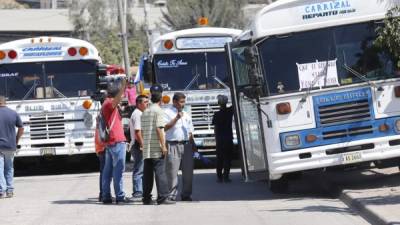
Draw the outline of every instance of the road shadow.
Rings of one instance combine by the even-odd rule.
[[[99,163],[96,154],[90,154],[92,155],[78,156],[60,156],[56,158],[31,157],[29,158],[15,158],[14,163],[14,171],[15,177],[28,176],[56,175],[71,174],[75,174],[97,172],[99,169]]]
[[[113,203],[111,204],[103,204],[103,203],[98,201],[98,198],[87,198],[89,199],[77,200],[72,199],[70,200],[59,200],[50,202],[53,204],[66,205],[102,205],[107,206],[112,205],[116,206],[114,197],[113,199]],[[143,205],[141,201],[142,200],[137,200],[127,203],[121,203],[117,205],[121,205],[119,206],[127,205]]]
[[[268,189],[268,185],[266,181],[257,181],[245,182],[243,179],[240,171],[237,170],[231,173],[231,178],[232,182],[228,183],[218,183],[216,175],[212,172],[195,174],[193,185],[193,198],[200,201],[251,201],[277,199],[285,199],[314,198],[331,198],[330,194],[320,185],[310,185],[309,179],[303,179],[293,180],[287,193],[275,194]]]
[[[278,212],[315,212],[334,213],[347,214],[354,215],[358,215],[357,213],[346,207],[339,207],[323,205],[319,205],[317,206],[309,206],[298,208],[275,209],[273,210],[261,210],[259,211]]]

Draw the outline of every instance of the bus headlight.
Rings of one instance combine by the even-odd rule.
[[[83,116],[83,121],[86,128],[91,128],[93,125],[93,117],[90,113],[86,112],[85,113]]]
[[[296,134],[297,135],[289,135],[285,137],[285,145],[288,147],[295,147],[300,145],[300,136]]]
[[[399,132],[400,132],[400,119],[398,120],[396,120],[395,125],[396,131]]]

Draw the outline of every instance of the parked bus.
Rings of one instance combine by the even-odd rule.
[[[222,28],[203,27],[201,28],[187,29],[169,33],[161,36],[153,42],[150,50],[150,54],[145,64],[149,65],[144,73],[146,77],[145,80],[151,83],[160,83],[164,90],[164,94],[169,96],[172,100],[173,93],[178,91],[182,92],[187,96],[185,109],[192,117],[194,128],[194,138],[196,145],[205,156],[215,156],[215,140],[213,126],[211,123],[214,111],[218,110],[217,99],[217,95],[225,95],[230,96],[228,70],[224,48],[225,44],[241,33],[241,30]]]
[[[302,0],[280,0],[262,9],[255,17],[249,29],[242,34],[237,42],[227,44],[233,85],[232,93],[242,152],[246,179],[268,179],[270,188],[274,191],[284,191],[288,186],[288,174],[309,170],[340,166],[346,167],[363,164],[381,167],[397,164],[400,156],[400,77],[392,57],[376,45],[377,34],[376,29],[383,26],[383,20],[389,9],[398,5],[398,1],[392,0],[371,1],[357,0],[316,1]]]
[[[95,118],[100,106],[98,102],[92,102],[91,98],[97,91],[97,84],[99,80],[97,73],[102,67],[105,75],[105,67],[99,66],[101,62],[98,51],[93,45],[85,41],[71,38],[51,37],[39,37],[12,41],[0,45],[0,95],[4,95],[8,101],[7,105],[21,116],[25,131],[20,141],[15,157],[52,156],[85,154],[94,153],[94,138]]]

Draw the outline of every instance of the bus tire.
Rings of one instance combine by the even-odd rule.
[[[301,171],[296,171],[298,172],[293,172],[286,174],[287,179],[292,180],[298,180],[302,178],[303,172]]]
[[[288,180],[284,175],[283,177],[277,180],[269,180],[268,183],[269,189],[274,193],[286,193],[288,190],[289,184]]]

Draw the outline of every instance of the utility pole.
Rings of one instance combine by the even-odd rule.
[[[148,43],[148,48],[152,47],[151,46],[150,33],[148,19],[148,11],[147,0],[144,0],[144,15],[145,19],[144,17],[145,30]]]
[[[124,62],[125,72],[128,78],[130,78],[131,74],[130,73],[129,54],[128,50],[127,35],[126,17],[127,11],[127,0],[124,0],[125,11],[124,9],[123,11],[123,5],[122,0],[117,0],[118,7],[118,11],[119,19],[121,30],[121,35],[123,51]]]

